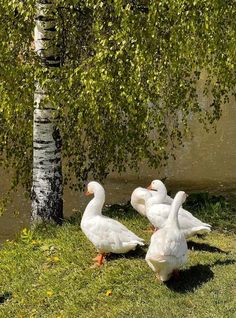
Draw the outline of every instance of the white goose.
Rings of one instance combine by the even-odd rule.
[[[183,233],[180,229],[178,219],[178,212],[182,204],[185,200],[187,195],[184,191],[179,191],[176,195],[171,206],[171,210],[169,214],[168,218],[163,228],[157,231],[152,235],[150,245],[146,255],[145,259],[151,269],[155,272],[157,277],[162,281],[166,281],[186,262],[187,258],[187,245],[185,237]]]
[[[133,250],[139,245],[144,246],[144,240],[140,238],[119,222],[110,218],[106,216],[102,215],[102,208],[104,204],[105,200],[105,193],[104,188],[97,182],[93,181],[88,183],[86,195],[94,194],[94,198],[89,202],[84,212],[81,222],[81,228],[86,236],[93,244],[96,248],[100,254],[99,254],[96,259],[100,267],[103,263],[104,256],[108,253],[125,253],[131,250]]]
[[[146,210],[144,198],[145,194],[149,194],[154,197],[158,198],[158,201],[153,201],[157,203],[162,203],[171,204],[173,200],[170,196],[167,195],[167,191],[165,186],[161,180],[155,180],[155,188],[153,186],[153,190],[151,189],[151,185],[147,188],[139,187],[134,190],[131,195],[131,204],[134,209],[140,214],[144,216],[146,216]]]
[[[156,228],[163,228],[168,217],[170,212],[171,206],[167,204],[160,204],[159,200],[154,198],[150,197],[149,199],[147,195],[143,198],[146,202],[146,215],[151,224]],[[211,231],[211,225],[202,222],[202,221],[195,217],[189,212],[181,207],[180,206],[179,217],[179,222],[180,228],[183,232],[186,238],[190,237],[194,235]],[[154,189],[159,193],[158,184],[157,180],[153,180],[149,188]],[[163,191],[163,188],[160,189]]]

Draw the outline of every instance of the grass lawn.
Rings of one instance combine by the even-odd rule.
[[[97,268],[91,268],[92,258],[96,256],[96,252],[94,248],[81,231],[79,226],[80,215],[65,222],[63,226],[43,226],[33,232],[27,230],[23,230],[16,241],[7,241],[0,250],[0,318],[48,317],[53,318],[87,318],[91,317],[96,318],[104,317],[161,318],[185,318],[204,317],[211,318],[235,317],[236,305],[236,272],[235,259],[236,249],[235,216],[230,206],[218,201],[200,206],[193,206],[196,215],[213,224],[214,228],[210,234],[204,237],[196,237],[188,241],[189,251],[188,262],[182,270],[178,281],[170,281],[164,284],[157,281],[154,274],[144,260],[147,247],[141,248],[134,252],[118,256],[112,255],[101,269]],[[129,206],[120,206],[116,205],[106,209],[104,213],[121,221],[137,234],[149,242],[150,234],[144,230],[149,226],[147,220],[139,215]]]

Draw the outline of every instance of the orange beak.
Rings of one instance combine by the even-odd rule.
[[[148,190],[152,190],[151,183],[147,188]]]
[[[83,193],[87,196],[91,195],[93,193],[88,192],[90,191],[86,191]]]

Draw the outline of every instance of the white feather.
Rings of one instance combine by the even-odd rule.
[[[87,237],[93,244],[100,253],[125,253],[131,250],[133,250],[139,245],[144,245],[144,240],[140,238],[121,223],[117,221],[101,214],[105,199],[105,192],[102,186],[97,182],[93,181],[88,184],[88,189],[94,193],[94,197],[88,204],[84,212],[81,222],[81,228],[84,233]]]
[[[176,194],[174,201],[171,206],[171,211],[164,227],[156,232],[152,235],[150,245],[146,255],[146,261],[150,267],[156,274],[158,278],[162,281],[167,281],[171,276],[174,270],[178,269],[186,262],[187,258],[187,245],[186,240],[184,235],[181,231],[179,227],[178,218],[178,211],[184,199],[185,201],[185,194],[182,190]]]

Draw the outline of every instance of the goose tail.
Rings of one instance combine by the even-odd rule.
[[[192,236],[196,234],[203,234],[211,232],[211,227],[209,226],[197,226],[199,227],[194,227],[191,229],[191,233],[187,234],[186,238],[187,237],[188,237]]]

